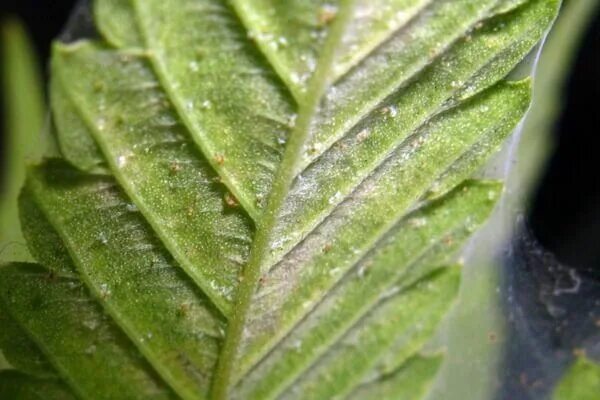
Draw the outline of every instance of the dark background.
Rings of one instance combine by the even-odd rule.
[[[600,132],[600,111],[599,107],[600,93],[600,19],[597,14],[582,43],[568,82],[564,98],[565,104],[564,111],[554,131],[557,141],[557,150],[550,161],[536,195],[530,217],[530,222],[535,234],[542,244],[554,252],[561,261],[574,267],[591,273],[600,279],[600,151],[598,136]]]
[[[596,17],[581,45],[564,94],[564,111],[554,129],[557,147],[538,186],[527,221],[533,236],[524,233],[513,238],[511,255],[507,257],[506,270],[507,314],[513,325],[512,346],[506,358],[506,373],[498,400],[539,398],[536,391],[525,390],[522,384],[523,372],[540,380],[553,381],[560,375],[560,370],[552,366],[569,364],[570,350],[597,333],[589,333],[581,319],[583,314],[599,311],[600,287],[600,148],[598,142],[600,115],[600,18]],[[74,4],[75,0],[2,0],[0,7],[1,16],[18,15],[26,24],[33,37],[44,70],[47,61],[50,41],[59,34]],[[568,310],[566,317],[547,316],[548,304],[539,300],[546,291],[570,276],[568,272],[572,268],[585,280],[579,296],[552,298],[554,308]],[[555,257],[539,256],[532,248],[538,249],[535,238]]]
[[[25,23],[36,45],[40,59],[44,64],[48,57],[50,41],[60,33],[76,1],[74,0],[0,0],[0,14],[3,19],[9,16],[17,16]]]

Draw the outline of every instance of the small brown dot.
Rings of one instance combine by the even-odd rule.
[[[182,166],[180,164],[173,162],[169,165],[169,170],[174,174],[179,172],[182,170]]]
[[[330,252],[332,248],[332,245],[328,243],[329,244],[326,244],[323,248],[323,252],[326,253]]]
[[[488,338],[491,343],[495,343],[497,340],[497,334],[495,332],[492,332],[488,333]]]
[[[225,204],[229,207],[237,207],[239,204],[237,200],[231,193],[227,192],[226,194],[225,192],[224,198]]]
[[[225,158],[222,154],[219,154],[215,155],[214,159],[217,164],[218,165],[220,166],[224,164],[225,160]]]

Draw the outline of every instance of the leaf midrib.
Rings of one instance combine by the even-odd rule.
[[[373,40],[353,57],[352,62],[346,64],[344,69],[337,71],[334,76],[336,81],[340,80],[345,75],[355,67],[359,65],[370,54],[376,49],[394,36],[397,35],[410,25],[414,19],[418,18],[420,14],[430,6],[434,0],[425,0],[417,6],[413,6],[411,10],[412,14],[408,16],[405,20],[399,22],[386,31],[379,34],[380,35],[375,36]]]
[[[403,20],[376,36],[365,46],[351,58],[350,62],[346,62],[340,70],[333,68],[331,76],[333,82],[337,82],[377,48],[389,39],[404,29],[428,7],[429,7],[434,0],[426,0],[411,9],[412,14]],[[270,47],[265,45],[260,41],[257,46],[281,79],[285,82],[295,100],[301,102],[305,96],[300,85],[292,83],[290,75],[293,71],[285,65],[277,55]],[[255,16],[254,8],[250,7],[246,1],[242,0],[232,0],[231,3],[233,9],[247,32],[252,31],[251,22]]]
[[[369,238],[368,243],[363,250],[366,253],[374,248],[381,238],[387,234],[411,209],[419,199],[428,191],[424,189],[419,196],[416,194],[412,202],[408,202],[410,205],[405,208],[403,212],[398,212],[393,221],[389,221],[378,228],[373,237]],[[264,357],[264,355],[277,345],[281,337],[286,335],[297,326],[298,322],[294,322],[285,326],[279,326],[279,332],[275,335],[270,337],[266,344],[262,348],[257,359],[252,361],[253,364],[259,361]],[[510,117],[506,117],[501,119],[495,124],[487,128],[481,136],[486,136],[499,129]],[[351,268],[364,257],[361,255],[357,255],[348,260],[348,268]],[[470,150],[468,149],[459,155],[448,165],[452,164]],[[320,301],[320,293],[315,293],[311,300],[314,301]],[[474,142],[468,147],[470,149],[479,142]],[[306,314],[308,314],[308,309]]]
[[[481,15],[474,19],[472,24],[468,25],[459,33],[442,47],[436,49],[436,53],[432,55],[419,64],[413,65],[413,69],[400,80],[396,80],[384,90],[380,91],[376,96],[371,96],[371,100],[365,103],[360,113],[353,113],[351,118],[346,119],[342,125],[337,129],[333,131],[329,139],[323,146],[320,152],[312,157],[303,159],[297,172],[299,174],[306,170],[310,165],[318,161],[318,159],[335,145],[335,144],[344,137],[371,114],[403,85],[408,82],[429,66],[433,64],[468,32],[472,29],[484,18],[488,15],[493,6],[491,6],[487,9],[481,11]],[[404,24],[390,34],[388,39],[398,34],[401,34],[403,30],[409,28],[411,24],[429,8],[436,4],[430,1],[423,9]],[[383,41],[368,51],[364,55],[354,66],[343,73],[335,80],[335,84],[339,82],[363,61],[385,41]],[[458,87],[454,92],[460,91],[461,87]]]
[[[378,229],[376,234],[369,238],[365,253],[354,256],[348,265],[348,272],[339,277],[338,281],[334,282],[331,288],[340,283],[347,273],[353,270],[360,261],[367,257],[370,252],[377,248],[377,246],[394,227],[411,211],[421,204],[414,205],[415,201],[422,198],[426,191],[425,189],[420,195],[415,197],[415,200],[410,203],[414,206],[407,208],[385,224]],[[293,331],[293,329],[302,321],[297,321],[289,326],[281,326],[278,333],[272,336],[266,345],[262,347],[261,351],[250,365],[245,366],[247,371],[257,365],[268,353],[274,350],[279,342]],[[309,315],[329,293],[324,293],[318,298],[319,293],[315,293],[312,300],[317,300],[311,303],[311,308],[306,310],[305,315]],[[488,128],[482,136],[486,136],[491,134],[499,128],[495,125]],[[237,380],[242,379],[243,373],[240,373],[240,375],[236,376]],[[463,153],[449,165],[453,165],[464,153]],[[500,125],[504,120],[496,125]]]
[[[330,82],[330,75],[335,57],[335,48],[342,39],[346,26],[350,20],[354,6],[355,0],[342,0],[339,11],[332,25],[323,50],[324,53],[311,80],[307,96],[299,103],[298,121],[290,136],[283,158],[274,180],[267,205],[258,223],[258,227],[250,253],[249,261],[243,272],[242,282],[238,288],[234,314],[231,320],[213,384],[213,398],[217,400],[225,400],[228,394],[238,347],[241,341],[244,326],[254,292],[265,260],[270,246],[272,232],[277,222],[278,214],[283,206],[290,186],[295,176],[295,171],[301,159],[303,148],[309,136],[311,124],[317,114],[322,97]]]
[[[330,335],[323,342],[321,346],[314,351],[312,357],[295,370],[294,373],[287,376],[287,380],[280,382],[275,382],[276,390],[272,392],[272,397],[275,398],[289,387],[312,366],[316,365],[332,344],[336,343],[350,331],[366,315],[383,301],[379,296],[372,296],[363,303],[361,308],[356,311],[351,318],[346,320],[334,331],[334,335]],[[413,255],[406,263],[406,268],[398,275],[393,277],[387,284],[380,287],[381,291],[384,292],[401,282],[404,277],[409,276],[410,272],[424,259],[431,250],[439,246],[439,242],[436,241],[429,244],[418,253]],[[383,236],[372,249],[363,256],[355,263],[348,270],[330,290],[335,290],[335,287],[342,285],[344,280],[353,273],[356,265],[365,260],[375,251],[376,251],[385,239]],[[254,369],[270,354],[278,349],[278,345],[275,345],[266,352],[252,365],[246,370],[241,370],[237,376],[236,383],[240,381],[242,377]],[[461,220],[438,236],[442,237],[461,230],[465,224]],[[293,328],[287,331],[285,335],[278,339],[276,343],[280,343],[290,336],[295,328],[300,325],[302,321],[299,321]],[[398,296],[417,283],[409,281],[408,285],[400,285],[401,289],[394,296]],[[329,297],[331,291],[317,301],[307,316]]]
[[[250,279],[245,275],[244,280],[241,286],[240,291],[246,291],[242,296],[247,296],[244,301],[238,298],[238,303],[235,307],[247,308],[250,301],[251,301],[251,295],[253,294],[255,287],[254,283],[258,280],[262,261],[266,260],[269,257],[265,257],[266,253],[266,245],[258,246],[256,240],[258,239],[258,235],[253,247],[253,253],[258,249],[262,248],[263,257],[264,257],[261,261],[257,262],[251,258],[251,260],[247,268],[246,273],[249,271],[252,275]],[[390,150],[389,154],[384,154],[377,164],[376,162],[375,169],[384,162],[388,155],[390,154],[408,138],[413,135],[410,133],[412,133],[430,119],[432,115],[436,115],[438,110],[436,108],[433,112],[424,117],[422,122],[414,129],[408,132],[408,136],[403,138],[396,143],[394,147]],[[439,56],[449,49],[454,43],[462,37],[463,33],[456,36],[453,40],[449,41],[445,47],[441,49],[435,56],[427,59],[425,63],[415,70],[407,79],[409,79],[428,65],[429,65],[439,58]],[[269,208],[265,212],[266,218],[270,218],[275,220],[277,216],[276,212],[281,208],[279,207],[272,207],[273,202],[269,202]],[[378,232],[377,238],[379,238],[387,232],[388,232],[391,225],[388,224],[381,228]],[[245,318],[245,314],[247,313],[247,309],[246,309],[237,315],[242,315],[242,318],[234,317],[234,321]],[[296,162],[296,166],[303,161],[299,158],[297,159],[293,159],[293,163],[291,165]],[[281,200],[285,200],[286,193],[284,188],[282,191]],[[287,165],[282,164],[282,166],[279,172],[283,171],[287,171]],[[461,88],[457,88],[457,90],[453,91],[449,94],[448,98],[450,98]],[[371,249],[376,242],[377,244],[377,240],[373,241],[370,241],[369,249]],[[243,324],[237,328],[239,331],[238,336],[241,336],[241,331],[243,328]],[[323,217],[321,221],[325,220],[330,213],[330,209]],[[468,25],[466,31],[470,27],[474,26],[478,21],[474,21],[471,25]],[[301,118],[307,114],[300,113],[299,121],[301,121]],[[223,386],[219,381],[215,381],[217,386]],[[483,15],[487,15],[488,9],[484,10],[486,11],[482,11]],[[292,135],[292,139],[294,139],[297,132],[296,130]],[[357,117],[357,121],[360,121],[364,116]],[[289,154],[286,151],[286,158],[284,158],[284,163]],[[294,176],[290,176],[290,180],[288,186],[291,182]],[[226,351],[234,352],[234,349],[227,349]],[[230,359],[235,359],[235,356],[229,355]],[[367,174],[361,181],[361,182],[365,180],[368,176]],[[235,347],[240,343],[238,338]],[[489,128],[493,130],[497,128],[496,126]],[[398,222],[398,218],[394,219],[394,223]],[[366,114],[376,108],[371,107],[372,109]],[[352,264],[353,265],[357,262],[354,260]],[[302,124],[299,123],[298,126],[302,127]],[[251,290],[247,287],[251,285]],[[262,230],[259,226],[259,232]],[[335,210],[335,206],[331,208]],[[231,370],[227,373],[231,374]],[[482,16],[476,19],[479,20]],[[267,351],[273,347],[271,346]],[[292,146],[292,143],[288,144]],[[351,191],[355,189],[353,187]],[[318,226],[318,222],[317,224],[314,226]],[[262,267],[266,267],[263,264]],[[250,280],[250,283],[246,282]],[[394,89],[388,89],[391,90],[396,90]],[[310,96],[308,99],[311,100]],[[374,105],[376,106],[379,102]],[[288,332],[286,329],[286,334]],[[316,70],[319,72],[319,69]],[[312,77],[315,79],[315,76]],[[402,82],[407,81],[403,80]],[[361,184],[360,184],[355,187],[357,187]],[[275,184],[274,189],[275,191]],[[226,344],[227,347],[227,341]]]
[[[312,220],[310,225],[305,231],[304,238],[312,232],[329,217],[336,208],[363,183],[368,180],[371,173],[381,167],[391,155],[400,148],[417,132],[430,121],[439,115],[459,105],[480,93],[481,89],[469,93],[468,96],[456,98],[456,96],[462,94],[464,89],[469,86],[466,84],[474,79],[489,66],[492,65],[505,54],[510,52],[514,43],[519,41],[536,29],[532,28],[513,40],[496,55],[488,60],[485,64],[466,79],[466,83],[459,87],[449,92],[444,103],[453,102],[450,104],[430,108],[422,117],[419,121],[415,121],[415,125],[409,130],[405,136],[399,136],[389,148],[388,152],[382,154],[378,157],[373,159],[373,163],[369,167],[363,177],[358,180],[347,187],[347,192],[342,196],[334,198],[334,202],[329,201],[329,206],[325,208]],[[317,164],[323,155],[337,143],[345,138],[363,119],[368,117],[375,109],[373,109],[361,117],[340,136],[335,139],[322,153],[317,156],[311,161],[303,165],[302,169],[298,171],[297,175],[300,175],[313,165]],[[270,269],[274,268],[279,262],[286,258],[300,242],[300,240],[291,247],[274,258],[270,260]],[[418,74],[430,65],[438,60],[442,52],[430,60],[428,64],[424,66],[422,70],[415,72]],[[417,75],[411,75],[401,82],[400,84],[407,82]],[[450,44],[446,51],[452,46]]]

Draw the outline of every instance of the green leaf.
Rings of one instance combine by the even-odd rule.
[[[364,399],[379,399],[383,400],[404,399],[423,399],[443,360],[442,357],[429,357],[415,356],[409,360],[396,370],[389,374],[372,381],[363,384],[356,389],[348,398],[357,400]]]
[[[23,362],[41,351],[65,383],[82,398],[130,398],[178,396],[185,399],[339,398],[362,396],[422,398],[430,386],[441,361],[418,356],[455,301],[460,279],[459,251],[490,214],[502,192],[502,183],[472,179],[523,118],[530,101],[530,79],[510,82],[504,78],[541,39],[556,15],[559,0],[361,0],[276,2],[271,0],[96,0],[93,11],[99,37],[53,46],[51,100],[62,157],[32,168],[20,199],[21,217],[30,251],[45,268],[17,265],[2,271],[0,288],[8,313],[36,346],[23,350]],[[86,317],[95,322],[92,332],[80,328]],[[113,365],[127,365],[126,373],[114,374]],[[93,357],[82,356],[93,342]],[[101,385],[110,386],[99,395],[93,391]]]
[[[0,330],[0,348],[11,367],[29,375],[44,379],[52,378],[56,378],[56,374],[53,368],[35,343],[26,334],[15,320],[11,317],[3,303],[0,301],[0,326],[2,326],[2,330]]]
[[[26,210],[25,215],[35,215],[37,224],[24,223],[32,253],[42,262],[52,266],[53,260],[47,254],[61,255],[59,259],[71,258],[82,280],[118,325],[122,328],[157,371],[182,397],[193,398],[196,393],[207,392],[210,384],[209,379],[218,354],[218,347],[223,328],[221,317],[202,293],[182,271],[158,241],[137,210],[123,195],[112,178],[86,175],[59,161],[53,161],[30,173],[26,189],[21,196],[22,210]]]
[[[500,85],[478,98],[435,118],[388,159],[386,163],[356,190],[330,218],[323,222],[313,236],[308,237],[287,257],[261,278],[265,283],[258,287],[251,302],[246,323],[244,343],[239,343],[247,349],[237,367],[243,372],[253,364],[280,339],[287,334],[297,321],[305,316],[346,273],[367,253],[380,246],[381,241],[393,227],[425,193],[435,180],[431,178],[443,173],[460,156],[485,136],[506,136],[515,126],[528,104],[528,83]],[[455,132],[452,142],[444,139],[451,136]]]
[[[0,264],[10,260],[25,261],[33,261],[27,252],[20,229],[18,218],[17,197],[25,179],[25,163],[38,161],[45,149],[42,137],[42,129],[45,112],[40,74],[34,51],[25,31],[19,22],[11,19],[2,22],[0,43],[2,47],[2,81],[5,122],[4,129],[3,156],[0,171]]]
[[[21,381],[25,382],[20,376],[22,375],[31,378],[31,386],[37,387],[37,382],[47,381],[51,380],[55,381],[59,379],[56,371],[37,345],[10,314],[3,301],[0,298],[0,326],[2,326],[2,330],[0,330],[0,350],[6,360],[7,364],[0,366],[0,375],[7,371],[9,372],[0,379],[0,387],[5,387],[5,389],[0,389],[0,394],[2,390],[12,391],[17,390],[19,385],[12,385],[10,381],[12,377],[17,382]],[[11,374],[16,371],[19,374]]]
[[[230,313],[230,305],[240,269],[247,257],[248,247],[252,239],[251,222],[239,207],[228,205],[226,200],[235,201],[221,182],[219,177],[190,141],[186,131],[155,80],[147,57],[130,51],[115,51],[89,43],[78,43],[72,46],[56,45],[53,62],[53,104],[55,115],[69,114],[69,108],[62,108],[65,102],[76,108],[77,119],[72,115],[58,128],[62,131],[79,132],[81,136],[90,133],[103,151],[115,177],[161,238],[163,242],[184,269],[226,315]],[[86,127],[85,131],[78,130],[80,125]]]
[[[561,115],[566,97],[565,93],[571,67],[576,59],[577,52],[582,43],[583,36],[597,14],[600,4],[597,0],[569,0],[564,2],[560,15],[549,34],[539,60],[540,66],[535,78],[533,102],[532,107],[523,126],[522,143],[519,158],[519,165],[514,175],[519,177],[518,183],[525,196],[527,191],[535,180],[542,172],[542,168],[556,145],[551,134],[557,121]]]
[[[553,146],[552,133],[560,116],[560,107],[555,108],[566,99],[564,93],[570,72],[570,68],[586,26],[594,20],[594,8],[600,4],[597,0],[569,1],[564,2],[557,20],[549,33],[539,56],[540,49],[530,56],[527,71],[532,67],[531,61],[536,61],[537,67],[533,79],[533,96],[532,105],[517,140],[512,139],[510,160],[516,160],[516,164],[511,161],[506,191],[511,195],[505,197],[503,207],[497,212],[491,225],[480,235],[483,239],[470,248],[468,265],[465,269],[458,306],[449,319],[449,323],[437,336],[447,349],[443,369],[431,394],[427,399],[462,400],[466,398],[483,399],[492,398],[497,391],[497,376],[503,372],[503,359],[506,353],[507,331],[503,294],[495,290],[502,281],[505,270],[503,262],[489,249],[503,246],[514,226],[514,218],[528,208],[546,157]],[[509,165],[505,154],[503,163]]]
[[[532,2],[530,6],[510,18],[503,16],[490,20],[469,37],[460,41],[442,57],[437,59],[408,85],[378,106],[356,126],[348,132],[340,130],[332,140],[338,139],[339,134],[348,133],[332,147],[317,136],[327,131],[327,126],[316,132],[305,146],[308,152],[317,151],[309,160],[301,158],[299,168],[303,168],[319,153],[316,149],[329,148],[325,153],[308,165],[291,187],[281,219],[273,229],[280,239],[264,264],[273,265],[303,237],[325,219],[328,214],[358,187],[364,179],[384,161],[396,149],[404,143],[435,114],[452,104],[453,96],[462,99],[488,85],[508,71],[514,64],[541,36],[546,24],[539,20],[539,14],[545,12],[551,17],[552,8],[545,2]],[[361,99],[355,92],[344,96],[335,85],[330,91],[336,93],[335,99]],[[351,127],[361,116],[354,116],[354,110],[352,116],[341,114],[345,122],[342,128]],[[497,65],[491,61],[504,52],[511,52],[506,57],[506,64]],[[335,128],[340,126],[325,109],[325,123]],[[372,71],[365,70],[362,76],[370,76],[365,82],[372,82]],[[490,62],[497,68],[490,69]],[[384,82],[387,88],[390,82]]]
[[[45,141],[42,137],[42,128],[45,110],[41,80],[36,58],[27,34],[17,19],[7,19],[1,23],[0,43],[2,54],[2,98],[4,121],[2,142],[3,156],[0,164],[0,265],[12,260],[23,261],[34,261],[27,250],[18,219],[18,210],[17,197],[25,178],[26,163],[38,161],[45,148]],[[0,369],[7,368],[4,354],[0,353]],[[10,332],[5,332],[1,335],[6,338],[14,332],[7,327]],[[14,345],[18,348],[24,344],[18,340]]]
[[[16,371],[0,371],[0,398],[7,399],[30,400],[75,400],[76,398],[64,385],[58,382],[36,378]]]
[[[78,395],[84,398],[111,399],[117,398],[146,399],[163,399],[174,398],[169,391],[131,345],[129,340],[102,312],[79,280],[75,276],[50,274],[48,270],[36,265],[26,264],[14,264],[0,269],[0,298],[13,317],[40,347],[61,375]]]
[[[457,270],[448,269],[425,280],[397,296],[392,296],[391,300],[384,299],[383,304],[365,317],[361,324],[352,329],[324,354],[316,364],[283,393],[283,397],[301,399],[306,397],[316,399],[329,399],[335,396],[343,397],[368,376],[372,369],[386,373],[386,365],[378,365],[378,361],[390,350],[407,357],[420,348],[429,337],[441,318],[447,310],[458,289],[459,275]]]
[[[155,77],[192,138],[225,184],[252,217],[258,217],[257,200],[266,196],[282,152],[294,106],[285,89],[272,73],[269,67],[248,38],[234,15],[224,2],[187,0],[178,2],[150,1],[109,1],[96,1],[98,26],[109,42],[124,48],[143,48],[154,71]],[[115,30],[113,16],[121,19],[123,24],[136,32],[124,32],[122,28]],[[185,26],[196,29],[180,29]]]
[[[435,307],[434,301],[422,305],[422,309],[416,304],[405,309],[415,316],[421,317],[415,321],[397,311],[410,301],[403,296],[403,290],[431,272],[433,268],[449,261],[456,249],[467,239],[469,235],[488,215],[500,191],[497,184],[474,184],[461,187],[447,197],[409,215],[388,234],[379,248],[360,262],[316,308],[286,337],[271,352],[266,360],[251,371],[238,386],[239,398],[264,398],[282,389],[302,373],[314,367],[313,363],[325,354],[328,348],[349,335],[349,331],[360,321],[366,326],[375,325],[382,335],[379,339],[394,340],[401,330],[401,326],[394,325],[387,333],[383,331],[382,324],[390,316],[385,314],[380,321],[364,322],[368,316],[383,308],[381,303],[394,303],[391,299],[401,296],[389,310],[398,318],[397,324],[421,324],[421,334],[412,338],[422,345],[440,320],[425,318],[429,307]],[[447,301],[438,305],[437,311],[446,310],[453,296],[452,284],[443,289],[450,291]],[[406,338],[401,349],[394,353],[401,362],[412,353],[403,354],[401,350],[411,349]],[[365,360],[350,362],[350,365],[365,364]],[[376,353],[372,352],[373,361],[377,360]],[[425,292],[416,290],[418,296]],[[271,330],[270,335],[279,335]],[[386,362],[392,364],[398,360]]]
[[[592,400],[597,399],[600,388],[600,366],[592,361],[580,356],[563,377],[555,390],[553,397],[554,400]]]

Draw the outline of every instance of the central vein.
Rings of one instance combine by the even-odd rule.
[[[216,400],[224,400],[228,398],[229,389],[239,346],[250,305],[260,277],[262,264],[269,252],[272,240],[272,234],[289,189],[295,176],[295,172],[301,161],[305,145],[310,136],[311,124],[318,111],[320,102],[331,81],[333,64],[335,60],[336,50],[340,43],[347,25],[352,16],[355,0],[342,0],[338,10],[340,10],[332,24],[326,41],[321,53],[321,58],[311,79],[306,96],[300,102],[297,123],[291,135],[280,166],[274,180],[267,205],[258,223],[248,263],[244,270],[243,278],[238,289],[236,301],[213,384],[212,398]]]

